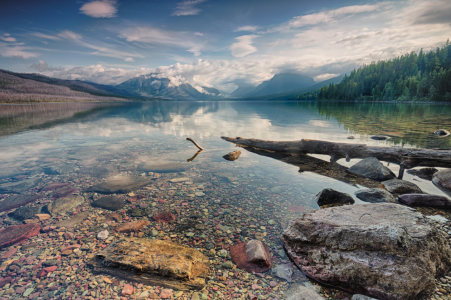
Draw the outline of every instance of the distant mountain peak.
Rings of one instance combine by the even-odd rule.
[[[263,82],[255,88],[252,92],[248,93],[245,97],[249,98],[262,96],[267,95],[280,93],[296,89],[301,89],[315,84],[315,81],[311,77],[299,74],[291,73],[280,73],[275,75],[269,80]]]

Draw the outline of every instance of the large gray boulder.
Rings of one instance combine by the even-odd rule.
[[[432,182],[439,188],[443,191],[450,196],[451,196],[451,169],[446,169],[438,172],[433,175]]]
[[[306,275],[320,282],[358,293],[381,299],[412,299],[423,291],[434,289],[436,276],[443,276],[451,267],[451,249],[445,238],[422,215],[411,208],[396,204],[386,203],[378,203],[326,208],[314,211],[306,214],[291,223],[282,235],[282,240],[289,256]]]
[[[368,178],[379,181],[382,181],[391,179],[396,178],[396,175],[389,169],[380,163],[378,159],[374,157],[369,157],[362,160],[354,165],[347,171],[355,175]]]
[[[392,203],[396,203],[396,198],[390,193],[384,189],[378,188],[371,188],[373,189],[368,189],[358,190],[354,193],[356,197],[363,201],[373,203],[382,203],[387,202]]]
[[[397,179],[393,179],[391,180],[383,181],[382,183],[386,189],[390,192],[394,194],[399,194],[397,195],[416,193],[423,193],[423,191],[415,184],[408,181]]]

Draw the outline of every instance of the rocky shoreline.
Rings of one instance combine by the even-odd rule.
[[[92,169],[82,167],[85,160],[82,155],[76,162],[82,172],[53,175],[17,175],[13,181],[5,177],[0,183],[2,207],[9,207],[0,214],[0,260],[0,299],[245,299],[362,299],[352,293],[310,282],[290,260],[280,242],[280,236],[301,217],[334,209],[362,208],[366,205],[351,204],[352,196],[340,198],[343,202],[337,207],[333,200],[326,201],[323,208],[317,209],[307,204],[316,194],[305,194],[306,186],[295,190],[285,187],[283,182],[269,181],[248,165],[239,170],[231,163],[215,169],[208,165],[173,162],[146,164],[146,171],[142,171],[143,166],[130,160],[130,165],[137,165],[134,170],[118,172],[111,166]],[[96,272],[90,263],[97,255],[122,238],[130,238],[174,242],[197,250],[208,259],[210,265],[204,287],[197,291],[172,288],[164,285],[152,285],[113,275],[114,272]],[[403,192],[422,192],[411,185],[391,179],[366,185],[368,178],[352,177],[352,181],[374,189],[361,194],[364,189],[359,189],[360,198],[376,199],[366,206],[397,206],[433,217],[424,218],[431,230],[442,236],[449,248],[451,233],[451,215],[446,206],[408,208],[396,203]],[[429,294],[421,295],[420,299],[447,299],[451,294],[451,274],[444,270],[437,278],[427,271]],[[252,272],[237,254],[246,250],[234,251],[234,245],[243,245],[244,249],[252,241],[262,242],[262,246],[255,246],[253,252],[258,253],[250,263],[261,265],[262,261],[269,261],[271,267]],[[305,197],[305,205],[284,200]],[[377,167],[381,171],[387,176],[386,169]],[[265,201],[254,201],[257,197]]]

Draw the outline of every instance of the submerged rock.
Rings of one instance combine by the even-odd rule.
[[[40,228],[39,224],[27,224],[25,225],[21,225],[11,226],[0,230],[0,249],[6,247],[16,244],[31,237],[39,234]]]
[[[106,196],[89,203],[93,207],[98,207],[112,211],[116,211],[123,208],[125,204],[124,200],[116,196]]]
[[[152,218],[156,221],[166,223],[173,221],[177,220],[176,219],[175,215],[170,212],[163,212],[153,216]]]
[[[322,206],[332,204],[354,204],[355,200],[349,194],[340,192],[329,188],[328,189],[324,189],[319,193],[318,193],[316,197],[316,201],[319,206]]]
[[[117,176],[112,178],[111,178],[105,182],[95,185],[87,189],[88,192],[95,192],[105,194],[115,194],[113,193],[123,194],[131,192],[137,190],[150,183],[150,181],[144,177],[140,176]]]
[[[209,272],[210,263],[207,257],[197,250],[167,241],[132,238],[125,238],[114,242],[103,250],[96,254],[96,258],[92,261],[90,265],[95,271],[109,274],[129,280],[136,281],[147,285],[162,286],[178,290],[201,289],[205,286],[205,279]]]
[[[239,243],[234,245],[230,247],[230,254],[234,263],[240,268],[249,272],[264,272],[268,271],[271,267],[271,258],[268,247],[260,241],[256,240],[250,240],[249,242]]]
[[[78,206],[84,202],[84,198],[83,197],[78,195],[73,195],[75,196],[71,196],[63,198],[58,199],[51,203],[49,203],[46,207],[46,209],[50,215],[55,216],[62,215]]]
[[[394,194],[400,194],[398,195],[413,193],[423,193],[421,189],[415,184],[408,181],[397,179],[393,179],[391,180],[383,181],[382,183],[386,189],[390,192]]]
[[[285,299],[288,300],[322,300],[326,299],[322,297],[319,293],[314,290],[310,288],[308,288],[300,284],[293,284],[285,293]]]
[[[374,140],[386,140],[390,138],[390,137],[382,135],[376,135],[369,137]]]
[[[20,180],[22,181],[11,182],[0,184],[0,193],[14,193],[18,194],[26,192],[33,188],[37,186],[37,184],[43,179],[39,178],[30,178],[32,179]]]
[[[293,269],[291,263],[289,264],[280,264],[275,267],[272,271],[275,276],[279,278],[283,279],[290,283],[292,281]]]
[[[34,207],[28,206],[24,206],[17,209],[13,212],[8,214],[9,217],[21,221],[28,219],[30,219],[41,211],[41,207]]]
[[[143,172],[169,173],[184,172],[192,168],[194,164],[190,163],[174,162],[160,163],[151,162],[147,163],[144,163],[138,166],[138,171]]]
[[[444,137],[450,135],[450,132],[444,129],[440,129],[434,132],[434,134],[438,135],[436,136]]]
[[[135,221],[122,224],[116,227],[115,230],[118,232],[127,232],[125,233],[131,232],[135,232],[150,224],[150,222],[146,220],[141,220],[143,221]]]
[[[363,201],[373,203],[381,203],[385,202],[392,203],[396,203],[396,198],[390,193],[384,189],[378,188],[371,188],[373,189],[368,189],[358,190],[354,193],[356,197]]]
[[[382,181],[391,179],[396,178],[396,175],[389,169],[381,163],[377,158],[373,157],[369,157],[362,160],[354,165],[348,169],[348,172],[355,175],[379,181]]]
[[[131,217],[141,217],[146,216],[150,213],[144,209],[136,207],[137,208],[133,208],[127,211],[127,215],[129,215]]]
[[[407,173],[412,175],[417,176],[423,179],[428,180],[432,180],[434,174],[438,172],[439,171],[435,168],[427,167],[429,168],[425,168],[408,170]]]
[[[83,222],[90,214],[87,210],[86,212],[80,212],[76,214],[70,218],[65,220],[60,221],[54,224],[53,225],[57,227],[61,227],[70,228],[75,226]]]
[[[234,151],[227,154],[223,156],[223,158],[229,161],[233,161],[237,160],[240,156],[241,155],[241,151],[237,150],[238,151]]]
[[[448,195],[451,196],[451,169],[446,169],[438,172],[433,175],[433,177],[432,182],[439,188]]]
[[[34,202],[43,198],[43,196],[42,195],[34,194],[22,194],[20,195],[10,196],[2,201],[0,207],[0,212],[6,211],[26,205],[26,204]]]
[[[445,238],[421,214],[410,208],[400,205],[388,203],[379,203],[321,209],[304,215],[290,224],[282,235],[282,240],[289,255],[306,275],[318,281],[358,293],[366,294],[379,299],[412,299],[423,291],[433,289],[435,285],[435,277],[442,275],[451,268],[451,249]]]
[[[446,208],[451,209],[451,200],[446,197],[437,195],[423,194],[406,194],[399,196],[398,203],[404,204],[410,206],[424,206],[431,207]]]

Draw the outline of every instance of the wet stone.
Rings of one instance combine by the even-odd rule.
[[[42,179],[40,178],[30,178],[32,179],[28,179],[14,182],[0,184],[0,193],[14,193],[18,194],[26,192],[33,188],[37,186],[38,184]]]
[[[184,172],[192,168],[193,164],[189,163],[173,162],[162,163],[148,162],[150,163],[145,163],[138,166],[138,171],[143,172],[169,173],[173,173]]]
[[[1,202],[0,208],[0,212],[6,211],[23,206],[29,203],[35,202],[38,200],[42,199],[43,197],[42,195],[34,194],[21,194],[23,195],[19,195],[11,196],[5,199]]]
[[[82,196],[74,195],[75,196],[71,196],[63,198],[58,199],[53,202],[48,204],[45,209],[49,212],[49,214],[53,216],[62,215],[80,205],[84,202],[84,198]]]
[[[428,180],[432,180],[434,174],[438,172],[439,171],[435,168],[422,168],[420,169],[415,169],[407,170],[407,173],[412,175],[417,176],[423,179]]]
[[[323,189],[316,197],[316,201],[318,204],[320,206],[332,204],[353,204],[356,202],[355,201],[349,194],[340,192],[329,188],[327,189]]]
[[[148,214],[148,212],[144,209],[138,208],[134,208],[127,211],[127,215],[128,215],[132,217],[140,217],[147,216]]]
[[[118,176],[111,178],[105,182],[95,185],[87,189],[88,192],[95,192],[105,194],[112,194],[116,193],[119,194],[123,194],[138,190],[144,186],[149,184],[151,182],[144,177],[138,176]]]
[[[8,214],[9,217],[21,221],[32,218],[32,217],[40,212],[41,208],[39,207],[24,206],[17,209],[13,212]]]
[[[36,235],[39,234],[40,226],[36,224],[28,224],[22,225],[11,226],[0,230],[0,248],[2,248],[10,246],[20,242]]]
[[[116,211],[123,208],[125,204],[124,200],[116,196],[106,196],[89,203],[93,207],[98,207],[112,211]]]
[[[354,193],[356,197],[363,201],[373,203],[381,203],[383,202],[396,203],[396,198],[390,193],[387,190],[379,188],[375,188],[371,189],[366,189],[358,190]]]
[[[404,194],[417,193],[423,193],[421,189],[415,184],[408,181],[397,179],[393,179],[391,180],[383,181],[382,183],[388,191],[394,194],[398,194],[400,195]]]
[[[151,284],[179,290],[196,289],[202,289],[205,285],[205,279],[209,272],[209,259],[197,250],[167,241],[130,238],[126,238],[114,242],[96,255],[96,259],[91,264],[95,271],[111,273],[117,276],[135,281],[142,281]],[[140,276],[135,276],[135,271],[139,271]]]

